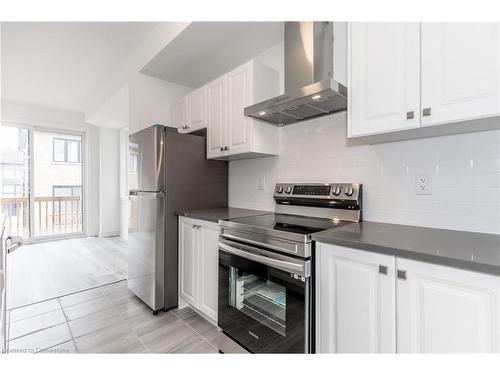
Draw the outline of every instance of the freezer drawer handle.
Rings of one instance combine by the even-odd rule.
[[[276,259],[239,249],[222,242],[219,242],[219,248],[226,252],[239,256],[246,259],[252,260],[257,262],[268,266],[277,268],[284,271],[292,273],[297,274],[301,276],[309,277],[310,275],[306,262],[302,262],[302,264],[294,263]]]

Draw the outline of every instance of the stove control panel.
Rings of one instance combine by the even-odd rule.
[[[361,196],[361,184],[357,183],[287,183],[278,183],[275,187],[274,195],[275,199],[280,200],[283,198],[318,199],[336,200],[343,201],[357,201]]]

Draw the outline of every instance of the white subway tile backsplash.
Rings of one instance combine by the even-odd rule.
[[[364,187],[364,220],[492,233],[500,234],[500,130],[488,131],[369,145],[353,143],[346,139],[346,118],[345,113],[288,126],[281,129],[281,155],[277,157],[231,161],[229,171],[229,202],[231,206],[267,210],[274,210],[273,190],[275,182],[362,182]],[[415,195],[415,176],[419,174],[428,174],[432,180],[432,195]],[[264,190],[259,190],[259,180],[265,176],[266,186]]]

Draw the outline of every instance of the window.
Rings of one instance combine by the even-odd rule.
[[[3,194],[5,197],[9,196],[14,197],[19,196],[23,196],[23,186],[20,184],[3,184]]]
[[[81,196],[81,186],[70,186],[61,185],[57,186],[53,186],[53,197],[57,197]]]
[[[81,145],[81,141],[79,140],[59,138],[53,138],[53,162],[59,162],[80,163]]]
[[[3,174],[3,178],[8,179],[20,179],[24,177],[24,175],[23,166],[9,165],[4,165]]]

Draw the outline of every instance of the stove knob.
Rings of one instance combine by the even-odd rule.
[[[347,187],[345,191],[345,195],[350,196],[352,196],[354,192],[354,189],[350,186],[348,187]]]
[[[290,186],[288,186],[285,191],[286,194],[291,194],[292,192],[292,187]]]
[[[278,186],[276,189],[276,192],[279,194],[283,193],[283,188],[282,186]]]
[[[333,195],[338,196],[340,195],[341,191],[341,187],[338,186],[337,185],[333,191]]]

